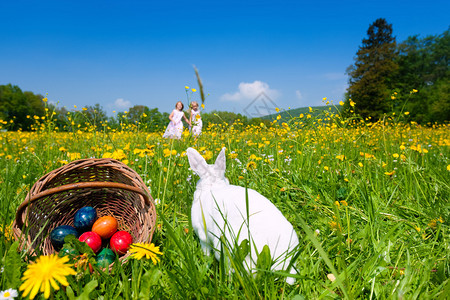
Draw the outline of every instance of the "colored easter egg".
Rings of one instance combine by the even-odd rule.
[[[90,231],[83,233],[79,238],[79,240],[82,242],[86,242],[91,249],[96,253],[100,250],[102,244],[102,240],[100,236],[96,233],[91,231]]]
[[[103,268],[108,266],[115,261],[116,255],[112,250],[108,248],[104,248],[96,257],[97,265],[98,266]]]
[[[110,242],[110,246],[112,250],[116,253],[121,255],[125,254],[128,250],[133,241],[132,236],[126,231],[118,231],[111,237]]]
[[[92,231],[97,233],[101,238],[106,239],[110,238],[117,230],[118,228],[118,223],[116,219],[114,217],[110,216],[103,216],[96,220],[92,227]]]
[[[77,237],[79,236],[78,231],[73,227],[69,225],[61,225],[52,230],[50,234],[50,240],[52,244],[56,251],[60,251],[58,250],[61,249],[64,244],[64,239],[67,235],[71,234]]]
[[[97,218],[97,213],[95,209],[90,206],[86,206],[81,208],[75,213],[74,218],[74,226],[79,232],[83,232],[91,230],[91,228]]]
[[[106,268],[110,266],[115,260],[112,260],[107,257],[103,256],[104,257],[97,258],[96,261],[96,265],[101,268]]]

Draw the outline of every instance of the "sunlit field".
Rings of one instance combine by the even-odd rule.
[[[186,129],[181,140],[162,139],[163,132],[145,132],[145,124],[131,124],[124,121],[119,130],[108,129],[108,123],[96,128],[83,122],[83,109],[68,115],[66,132],[55,131],[50,110],[46,117],[37,119],[33,132],[9,132],[7,123],[2,125],[0,135],[1,290],[15,289],[21,297],[24,272],[36,258],[19,251],[11,233],[11,225],[17,209],[34,183],[46,173],[76,159],[110,157],[124,162],[141,176],[155,200],[158,217],[156,229],[151,242],[160,247],[159,261],[131,258],[122,265],[116,263],[109,273],[94,267],[93,274],[82,268],[71,267],[77,275],[65,275],[68,286],[57,290],[49,287],[53,299],[215,299],[341,299],[445,299],[450,294],[449,207],[450,191],[450,125],[421,126],[413,122],[405,123],[402,116],[393,114],[376,123],[354,117],[344,118],[328,111],[294,116],[289,120],[277,119],[271,123],[245,127],[241,123],[207,125],[199,137],[194,139]],[[291,286],[284,281],[286,273],[270,271],[270,262],[259,264],[259,273],[249,274],[241,268],[237,249],[223,249],[223,261],[204,255],[190,222],[190,210],[198,176],[190,170],[186,152],[188,146],[197,149],[209,163],[213,163],[222,147],[226,147],[227,167],[226,176],[233,184],[255,189],[273,202],[293,225],[301,243],[295,254],[296,283]],[[37,299],[45,297],[43,288],[37,292]],[[235,266],[233,272],[225,261]]]

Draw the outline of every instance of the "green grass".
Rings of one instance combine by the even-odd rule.
[[[361,124],[357,127],[349,126],[350,122],[326,114],[326,110],[306,121],[295,117],[288,122],[289,128],[281,126],[271,128],[228,126],[217,125],[202,134],[198,140],[188,137],[178,141],[160,139],[162,134],[147,134],[128,127],[121,132],[88,132],[56,133],[46,129],[31,133],[13,132],[0,132],[0,212],[2,228],[7,228],[15,217],[16,210],[33,184],[46,173],[77,157],[99,157],[121,149],[124,155],[121,159],[138,172],[150,188],[153,198],[159,198],[157,227],[152,242],[162,247],[161,262],[156,265],[146,260],[130,260],[122,265],[116,263],[110,272],[96,270],[93,274],[81,270],[78,275],[68,277],[70,286],[51,294],[54,299],[244,299],[445,299],[450,292],[449,238],[450,194],[450,146],[448,125],[429,128],[398,123]],[[260,271],[256,275],[246,273],[242,261],[242,249],[224,240],[220,260],[204,255],[190,222],[190,208],[198,177],[190,171],[187,157],[182,154],[189,147],[195,147],[212,163],[223,146],[227,147],[227,176],[231,183],[255,189],[272,201],[295,227],[300,241],[294,265],[298,272],[296,283],[292,286],[285,284],[283,272],[272,272],[261,257]],[[35,259],[17,250],[17,245],[2,229],[0,243],[1,267],[1,290],[18,289],[27,264]],[[151,149],[142,156],[134,149]],[[254,162],[257,168],[247,168],[248,162]],[[318,120],[331,117],[325,125]],[[306,122],[297,128],[300,120]],[[170,149],[177,152],[168,155]]]

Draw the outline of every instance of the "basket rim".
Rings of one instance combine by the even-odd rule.
[[[17,210],[16,215],[16,225],[20,228],[22,228],[24,224],[21,217],[24,211],[29,205],[38,200],[44,197],[70,190],[89,188],[99,189],[104,188],[116,188],[126,190],[140,194],[144,199],[146,205],[151,206],[151,202],[149,197],[143,189],[133,186],[121,183],[113,182],[109,182],[97,181],[95,182],[81,182],[70,184],[68,184],[45,190],[33,196],[27,195],[25,201],[20,204]]]

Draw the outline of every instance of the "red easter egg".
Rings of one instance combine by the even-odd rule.
[[[94,224],[92,226],[92,231],[96,233],[103,239],[107,239],[109,238],[117,231],[118,227],[118,223],[117,221],[114,217],[110,216],[103,216],[96,220]]]
[[[86,242],[91,249],[96,253],[100,250],[102,244],[102,240],[100,236],[96,233],[91,231],[90,231],[83,233],[79,238],[79,240],[82,242]]]
[[[127,231],[118,231],[111,237],[110,242],[110,248],[116,253],[121,255],[125,254],[128,250],[131,243],[133,242],[132,237]]]

